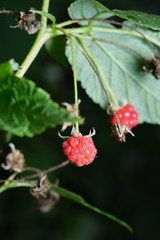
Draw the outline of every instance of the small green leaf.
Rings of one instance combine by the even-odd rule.
[[[111,214],[97,208],[87,203],[81,196],[70,191],[58,186],[52,185],[50,189],[50,191],[53,191],[57,193],[61,196],[70,200],[77,203],[90,209],[114,221],[118,223],[127,229],[132,233],[133,231],[133,229],[125,222],[112,215]]]
[[[49,19],[53,22],[54,25],[56,21],[56,20],[55,16],[49,13],[44,12],[39,10],[30,10],[30,12],[36,13]]]
[[[107,12],[105,13],[112,13],[112,14],[128,20],[137,24],[138,25],[145,27],[150,28],[154,30],[160,30],[160,16],[147,13],[139,11],[131,10],[119,10],[115,9],[111,10],[96,1],[95,2]]]
[[[22,78],[20,79],[13,75],[9,66],[10,63],[0,65],[0,114],[0,129],[3,130],[8,131],[15,135],[20,136],[27,136],[31,137],[36,134],[43,132],[47,127],[54,127],[58,125],[61,125],[65,122],[77,122],[82,123],[82,119],[78,118],[67,112],[65,108],[61,107],[56,103],[52,101],[49,94],[42,89],[36,87],[32,81]]]

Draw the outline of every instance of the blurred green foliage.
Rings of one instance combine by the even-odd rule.
[[[47,214],[43,214],[39,212],[33,198],[29,193],[28,189],[14,189],[4,193],[0,197],[0,236],[2,240],[18,240],[22,239],[57,240],[104,240],[108,239],[113,240],[117,239],[130,240],[141,240],[160,239],[159,227],[160,201],[160,158],[159,160],[160,127],[146,124],[139,126],[134,129],[134,133],[136,137],[127,136],[127,143],[122,143],[116,142],[114,138],[110,136],[109,124],[106,113],[102,110],[89,99],[79,85],[79,96],[83,102],[80,104],[81,114],[86,120],[85,125],[80,128],[82,133],[86,134],[93,127],[96,129],[97,133],[94,139],[98,152],[95,162],[89,166],[81,168],[70,165],[49,175],[49,179],[54,182],[57,178],[60,179],[60,185],[85,197],[86,201],[123,219],[131,225],[134,230],[134,234],[130,235],[126,230],[117,224],[102,217],[80,206],[66,200],[62,199],[51,212]],[[69,67],[65,68],[59,64],[46,53],[45,49],[43,49],[27,73],[26,76],[36,82],[38,86],[43,88],[54,96],[55,101],[60,103],[64,101],[73,103],[73,80],[72,73]],[[26,162],[28,166],[33,166],[45,169],[57,164],[65,160],[61,147],[62,140],[57,135],[58,128],[54,129],[49,129],[43,134],[30,139],[26,137],[22,138],[14,137],[12,140],[18,148],[22,150],[26,158]],[[21,63],[32,44],[35,36],[31,36],[22,30],[9,28],[16,24],[12,15],[1,15],[0,18],[0,63],[12,58]],[[129,9],[133,9],[147,11],[154,14],[160,12],[158,1],[127,1],[125,0],[121,1],[113,0],[109,2],[104,0],[102,3],[110,8]],[[12,1],[0,0],[0,9],[4,8],[12,10],[25,10],[31,7],[41,9],[41,1],[37,0],[33,1],[29,0],[25,1],[16,0]],[[51,0],[50,12],[54,13],[58,22],[68,19],[67,13],[66,9],[72,1],[59,0]],[[6,173],[0,169],[0,175],[6,178]]]

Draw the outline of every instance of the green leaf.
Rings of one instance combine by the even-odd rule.
[[[160,16],[147,13],[139,11],[131,10],[119,10],[115,9],[111,10],[103,5],[97,1],[93,0],[86,0],[88,1],[81,0],[77,0],[72,3],[68,9],[69,16],[73,19],[97,18],[101,18],[105,19],[107,18],[115,15],[128,20],[137,24],[137,25],[153,29],[154,30],[160,30]],[[85,25],[88,24],[87,20],[86,22],[82,22],[78,23],[81,25]],[[99,25],[99,23],[94,22],[93,26],[94,25]]]
[[[56,20],[55,16],[49,13],[43,11],[37,10],[31,10],[29,11],[40,15],[45,17],[49,19],[53,22],[54,25],[56,21]]]
[[[58,125],[61,125],[65,122],[74,122],[78,121],[82,124],[82,119],[76,117],[68,113],[65,108],[60,107],[57,103],[52,101],[49,94],[42,89],[36,87],[32,81],[22,78],[20,79],[13,75],[9,67],[10,62],[0,65],[0,114],[0,129],[3,130],[8,131],[18,136],[27,136],[31,137],[36,134],[43,132],[47,127],[54,127]]]
[[[128,20],[137,24],[138,25],[145,27],[150,28],[154,30],[160,30],[160,16],[147,13],[139,11],[131,10],[116,10],[118,9],[111,10],[101,4],[96,1],[95,2],[107,12],[105,13],[112,13],[112,14]]]
[[[101,18],[105,19],[110,17],[114,15],[105,11],[104,10],[103,5],[102,7],[94,0],[86,0],[88,1],[81,0],[77,0],[72,3],[68,9],[68,13],[71,19],[79,19],[96,18],[101,19]],[[86,21],[78,23],[81,25],[86,25],[89,23]],[[99,25],[99,23],[97,22],[93,22],[92,25]]]
[[[55,185],[52,185],[49,190],[57,193],[61,196],[79,204],[92,210],[96,212],[101,215],[102,215],[118,223],[124,227],[129,231],[132,233],[133,233],[133,231],[132,227],[125,222],[114,216],[109,213],[106,212],[89,204],[79,195],[63,188]],[[14,180],[15,175],[13,173],[8,179],[1,187],[0,185],[0,193],[1,193],[9,189],[20,187],[33,187],[32,183],[35,183],[35,181],[29,182],[22,182]]]
[[[20,187],[32,187],[32,184],[23,182],[18,182],[15,180],[16,181],[10,181],[12,182],[8,181],[7,181],[1,186],[0,187],[0,193],[1,193],[9,189]]]
[[[13,73],[11,72],[18,70],[18,65],[12,58],[9,62],[0,64],[0,79],[5,77],[11,74]]]
[[[118,100],[125,99],[134,106],[139,115],[139,119],[140,123],[146,122],[149,123],[160,124],[160,81],[156,80],[154,76],[150,73],[143,72],[142,68],[145,63],[138,54],[141,54],[147,61],[152,58],[154,53],[148,42],[143,39],[142,35],[130,29],[118,29],[114,27],[110,28],[102,26],[103,27],[92,26],[91,32],[82,36],[77,43],[82,46],[83,50],[89,57],[100,76],[104,85],[110,96],[112,102],[116,103],[116,99]],[[95,103],[99,104],[102,108],[106,109],[108,102],[103,89],[95,73],[86,59],[77,46],[74,46],[74,50],[76,65],[77,78],[88,95]],[[143,31],[148,39],[157,45],[157,50],[160,51],[160,33],[149,30],[143,29]],[[68,44],[66,50],[66,55],[71,65],[72,61],[70,46]],[[84,39],[88,37],[93,37],[98,39],[97,40]],[[99,40],[100,39],[110,41],[107,43]],[[121,44],[125,46],[115,45],[117,44]],[[130,50],[126,47],[132,48]]]
[[[127,229],[132,233],[133,231],[133,229],[125,222],[112,215],[111,214],[97,208],[87,203],[81,196],[70,191],[58,186],[52,185],[50,189],[50,191],[53,191],[57,193],[61,196],[70,200],[77,203],[90,209],[110,219],[118,223]]]

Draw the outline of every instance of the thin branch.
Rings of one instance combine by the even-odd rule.
[[[27,171],[33,171],[38,173],[41,174],[43,172],[39,169],[34,167],[27,167],[23,168],[22,172]]]
[[[4,13],[7,14],[19,14],[19,12],[15,11],[7,10],[3,9],[5,10],[0,10],[0,14]]]
[[[67,160],[58,165],[52,167],[46,170],[42,171],[41,171],[38,173],[27,176],[21,179],[23,179],[24,180],[33,178],[38,177],[42,175],[44,175],[50,172],[54,171],[63,167],[69,164],[69,160]]]

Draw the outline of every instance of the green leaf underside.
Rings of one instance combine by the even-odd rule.
[[[78,0],[74,2],[73,2],[68,9],[69,16],[73,19],[95,18],[96,15],[100,19],[102,14],[103,19],[110,17],[115,15],[124,19],[126,19],[137,24],[137,25],[153,29],[154,30],[160,30],[160,16],[143,12],[139,11],[131,10],[122,10],[112,9],[114,10],[109,9],[97,1],[93,0]],[[84,25],[85,25],[89,22],[82,22],[79,24]],[[94,23],[94,25],[98,25],[98,23]]]
[[[104,18],[102,19],[107,18],[113,16],[113,14],[105,11],[103,7],[96,3],[96,1],[92,0],[78,0],[74,2],[73,2],[68,9],[68,13],[72,20],[73,19],[97,18],[99,19]],[[89,23],[86,21],[78,23],[81,25],[86,25]],[[99,25],[99,22],[93,22],[92,25]]]
[[[8,131],[18,136],[26,136],[31,137],[35,134],[38,134],[42,132],[48,127],[54,127],[62,124],[65,122],[76,122],[77,120],[81,122],[81,119],[77,118],[70,114],[63,108],[56,103],[51,100],[50,95],[41,88],[37,88],[33,82],[29,80],[22,78],[20,79],[16,77],[8,71],[8,75],[4,75],[8,63],[0,65],[0,76],[4,76],[0,78],[0,129]]]
[[[106,11],[106,13],[112,13],[112,14],[120,17],[124,19],[126,19],[137,24],[137,25],[153,29],[154,30],[160,30],[160,16],[143,12],[139,11],[131,10],[119,10],[115,9],[111,10],[96,1],[96,3]]]
[[[56,20],[55,16],[49,13],[44,12],[39,10],[30,10],[30,12],[36,13],[49,19],[53,22],[54,25],[56,21]]]
[[[156,80],[152,74],[143,72],[142,69],[144,62],[141,58],[130,50],[124,47],[109,43],[105,43],[101,41],[89,40],[81,37],[80,41],[77,40],[78,45],[82,44],[83,49],[89,56],[100,75],[104,85],[111,97],[113,95],[118,100],[125,99],[134,106],[139,115],[139,119],[140,123],[146,122],[149,123],[160,124],[160,81]],[[142,55],[148,61],[154,54],[152,49],[149,45],[143,38],[141,35],[130,29],[125,28],[119,29],[111,25],[106,27],[100,27],[94,26],[90,28],[91,31],[84,36],[98,38],[122,44],[131,48]],[[76,65],[77,78],[88,95],[95,103],[99,104],[102,108],[106,109],[108,104],[107,98],[99,81],[93,70],[79,49],[74,44],[74,49]],[[160,33],[142,28],[138,29],[144,33],[146,37],[156,44],[159,53],[160,41]],[[71,65],[72,63],[71,52],[69,44],[66,48],[66,55]],[[132,24],[132,26],[137,27],[136,25]]]
[[[57,193],[62,197],[63,197],[77,203],[90,209],[118,223],[124,227],[129,231],[130,231],[132,234],[133,230],[130,225],[127,224],[127,223],[112,215],[111,214],[101,210],[89,204],[79,195],[70,191],[58,186],[52,185],[49,190]],[[11,182],[9,181],[8,181],[1,186],[0,187],[0,193],[1,193],[9,189],[20,187],[33,187],[32,184],[32,181],[31,183],[23,182],[19,182],[15,180]],[[36,182],[34,181],[33,181],[34,184]]]

